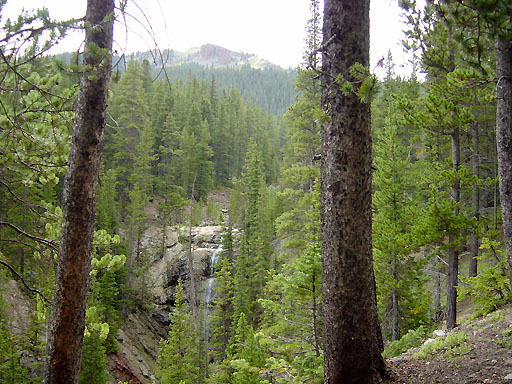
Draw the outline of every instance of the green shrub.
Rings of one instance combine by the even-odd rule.
[[[501,337],[495,340],[495,344],[502,348],[505,348],[512,349],[512,329],[508,328],[503,332]]]
[[[465,332],[461,331],[462,332],[454,332],[450,333],[444,338],[438,338],[431,342],[422,346],[419,351],[413,354],[413,358],[424,359],[429,359],[434,357],[440,353],[444,353],[445,357],[451,360],[469,352],[469,347],[464,345],[467,339],[467,336]]]
[[[428,333],[428,329],[423,326],[421,326],[414,330],[410,330],[399,340],[391,342],[384,350],[383,355],[385,358],[389,358],[398,356],[410,349],[419,346],[425,338],[427,333]]]
[[[475,304],[474,317],[478,316],[485,315],[497,309],[501,306],[509,301],[511,293],[507,273],[506,259],[503,254],[499,242],[484,237],[481,247],[484,251],[487,258],[497,260],[493,266],[482,262],[479,264],[480,268],[479,274],[475,277],[466,278],[460,275],[460,279],[465,285],[459,287],[459,300],[467,297]]]

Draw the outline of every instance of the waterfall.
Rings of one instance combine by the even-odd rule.
[[[205,349],[206,367],[208,363],[209,345],[209,315],[212,298],[212,294],[213,290],[215,277],[213,275],[215,266],[223,249],[220,243],[215,249],[211,250],[209,260],[209,270],[208,277],[205,282],[204,289],[202,297],[202,301],[204,317],[204,345]]]
[[[208,311],[208,306],[211,304],[213,283],[215,279],[213,275],[214,273],[214,269],[215,265],[218,260],[221,252],[223,251],[222,244],[220,244],[210,252],[209,267],[209,271],[208,278],[206,279],[202,303],[205,309],[205,315]]]
[[[204,355],[205,360],[204,362],[206,368],[210,362],[209,349],[209,337],[210,333],[209,324],[209,315],[212,298],[212,295],[215,277],[214,278],[215,265],[218,260],[221,252],[223,251],[222,244],[218,244],[217,247],[211,250],[209,256],[209,266],[208,277],[205,282],[204,289],[202,297],[202,301],[204,317]]]

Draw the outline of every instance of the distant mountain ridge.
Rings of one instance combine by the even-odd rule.
[[[186,81],[192,76],[199,81],[210,82],[213,76],[218,87],[219,93],[223,90],[229,93],[232,87],[238,89],[244,99],[253,102],[268,112],[278,115],[283,114],[294,101],[296,94],[294,87],[296,75],[295,71],[289,68],[285,69],[266,60],[259,59],[256,55],[233,51],[214,44],[205,44],[200,47],[181,52],[173,50],[164,50],[156,55],[154,51],[139,52],[121,57],[114,57],[112,62],[117,63],[116,69],[123,72],[126,67],[126,62],[132,59],[142,63],[145,59],[149,62],[153,73],[156,77],[163,76],[161,69],[165,65],[166,73],[172,81],[179,79]]]
[[[272,68],[274,69],[281,68],[277,65],[272,63],[267,60],[261,59],[256,55],[242,52],[236,52],[220,46],[212,44],[205,44],[198,48],[193,48],[183,53],[176,52],[175,57],[179,59],[179,64],[185,64],[194,63],[207,66],[220,67],[230,66],[247,65],[257,69],[265,69]]]
[[[121,56],[115,54],[113,58],[114,72],[124,73],[128,62],[132,59],[141,63],[146,59],[149,63],[153,77],[157,79],[164,75],[162,67],[166,68],[165,74],[172,81],[179,79],[186,81],[193,76],[199,81],[209,82],[215,79],[219,94],[224,90],[229,93],[232,88],[238,89],[244,100],[253,102],[265,110],[276,115],[285,113],[294,100],[296,95],[294,84],[296,77],[295,70],[283,68],[266,60],[262,60],[253,54],[232,51],[214,44],[206,44],[196,48],[192,48],[184,52],[172,50],[138,52]],[[54,55],[59,60],[68,63],[76,61],[71,52]]]
[[[161,54],[161,59],[157,54],[157,65],[161,65],[162,61],[166,66],[176,66],[190,64],[196,64],[207,67],[219,68],[243,66],[247,65],[255,69],[283,69],[283,68],[264,59],[259,58],[256,54],[237,52],[231,50],[214,44],[205,44],[199,47],[191,48],[186,51],[182,52],[174,50],[163,50]],[[147,59],[153,63],[153,53],[148,51],[146,52],[139,52],[125,56],[131,57],[133,55],[134,59],[139,60]]]

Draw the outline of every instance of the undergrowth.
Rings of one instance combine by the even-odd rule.
[[[429,331],[426,327],[421,326],[415,330],[410,330],[399,340],[394,341],[389,344],[385,349],[383,353],[383,358],[389,358],[398,356],[410,349],[418,346],[422,343],[426,336]]]
[[[485,315],[494,311],[510,300],[511,294],[507,271],[506,257],[501,249],[498,241],[484,238],[480,248],[484,251],[484,255],[478,259],[482,260],[484,256],[488,260],[494,260],[494,265],[481,262],[479,264],[479,272],[477,276],[468,278],[459,275],[462,284],[458,289],[459,300],[467,297],[473,302],[475,306],[473,318]]]
[[[444,338],[438,338],[427,344],[421,346],[419,351],[413,354],[413,358],[424,359],[431,359],[437,356],[442,352],[449,361],[470,352],[470,348],[464,343],[468,340],[465,331],[460,332],[454,332],[450,333]]]

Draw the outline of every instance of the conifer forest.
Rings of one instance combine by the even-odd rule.
[[[47,10],[24,11],[15,19],[1,14],[7,0],[0,0],[0,353],[0,383],[161,384],[240,384],[493,383],[512,382],[512,361],[497,360],[471,380],[406,378],[405,369],[392,367],[394,358],[417,346],[421,364],[446,355],[455,372],[476,349],[468,346],[470,335],[457,328],[467,321],[502,317],[505,327],[491,344],[510,356],[512,345],[511,287],[512,277],[512,3],[508,0],[399,0],[405,19],[403,45],[412,55],[408,74],[399,69],[390,51],[373,69],[369,63],[369,0],[311,0],[302,63],[294,69],[240,65],[165,64],[170,51],[155,50],[131,55],[113,50],[113,25],[129,11],[132,1],[88,0],[85,18],[56,22]],[[74,53],[52,54],[52,49],[72,28],[85,31],[83,45]],[[423,342],[431,337],[444,345],[427,353]]]

